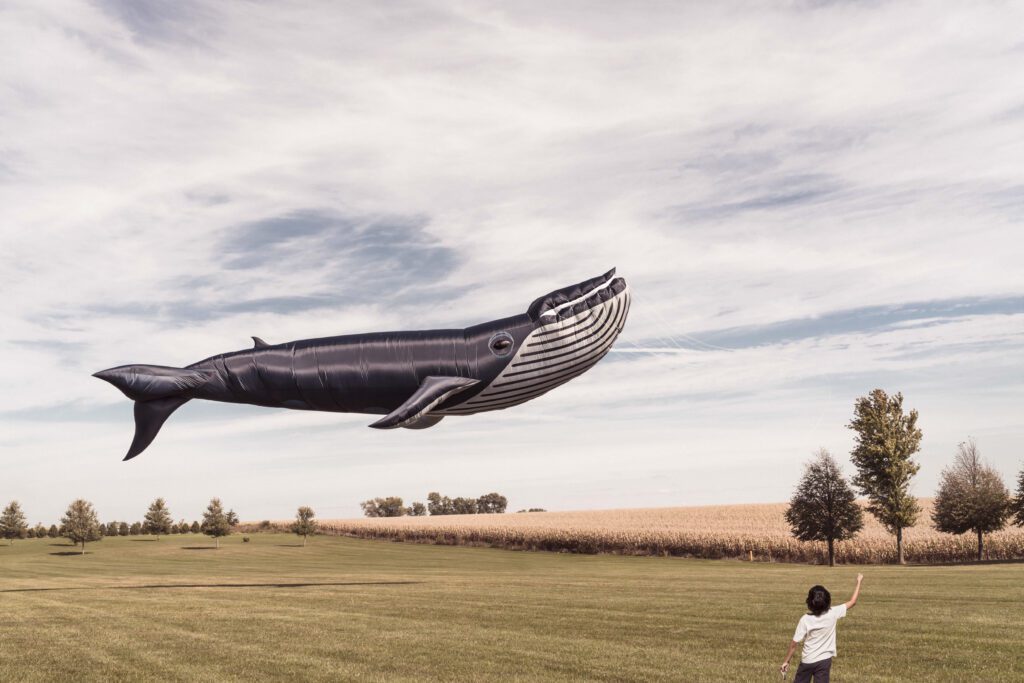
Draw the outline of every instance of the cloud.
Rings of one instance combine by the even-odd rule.
[[[971,433],[1006,474],[1019,467],[1020,318],[1024,285],[1020,166],[1020,9],[999,4],[659,4],[459,5],[445,4],[111,2],[5,3],[0,20],[0,196],[5,212],[0,228],[0,456],[9,464],[0,495],[35,501],[42,519],[55,519],[64,498],[92,495],[105,513],[126,518],[158,493],[199,510],[204,496],[221,494],[245,516],[282,517],[299,500],[355,514],[358,499],[393,491],[502,489],[544,507],[636,505],[647,500],[654,477],[666,503],[778,500],[787,494],[795,465],[821,444],[842,453],[852,398],[876,386],[905,390],[927,424],[921,486],[931,487],[956,441]],[[130,405],[90,373],[127,361],[178,365],[248,345],[251,333],[276,341],[364,331],[462,326],[522,312],[534,297],[615,267],[628,279],[636,299],[618,350],[586,375],[533,403],[412,434],[379,435],[359,416],[309,415],[192,404],[177,412],[141,464],[118,462],[131,431]]]

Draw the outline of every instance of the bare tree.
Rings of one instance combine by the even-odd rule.
[[[948,533],[962,534],[972,530],[977,536],[978,545],[977,558],[980,562],[984,556],[984,534],[1000,530],[1004,527],[1011,513],[1011,497],[999,472],[983,461],[974,439],[959,443],[953,466],[943,469],[931,519],[938,530]]]

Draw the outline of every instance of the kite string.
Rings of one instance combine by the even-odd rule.
[[[640,297],[636,292],[632,292],[634,299],[643,299],[643,306],[649,310],[659,326],[661,331],[668,335],[667,337],[678,350],[687,350],[671,332],[671,328],[667,321],[660,313],[656,305],[645,297]],[[731,352],[737,351],[736,349],[710,344],[685,333],[678,333],[682,338],[699,348],[702,347],[709,349]],[[664,343],[665,337],[657,336],[655,338]]]

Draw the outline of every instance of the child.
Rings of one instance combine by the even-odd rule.
[[[799,643],[803,641],[801,663],[797,670],[794,683],[810,683],[812,675],[814,683],[829,683],[832,658],[836,656],[836,627],[838,619],[845,617],[848,610],[856,604],[864,575],[858,573],[855,591],[849,601],[835,608],[831,608],[831,595],[823,586],[817,585],[811,588],[807,597],[806,603],[810,613],[801,617],[786,656],[780,668],[781,674],[785,677],[792,656]]]

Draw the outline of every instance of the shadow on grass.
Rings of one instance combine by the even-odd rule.
[[[54,552],[48,553],[52,556],[79,556],[84,554],[81,551],[60,551],[58,552]],[[87,552],[86,554],[92,554]]]
[[[75,544],[69,543],[50,543],[49,545],[52,547],[74,547]]]
[[[301,544],[276,544],[275,547],[286,547],[290,548],[301,547],[305,547]]]
[[[395,585],[408,585],[425,583],[421,581],[367,581],[365,582],[284,582],[262,583],[226,583],[204,584],[154,584],[123,586],[95,587],[54,587],[2,589],[0,593],[70,591],[122,590],[182,589],[187,588],[298,588],[317,587]]]
[[[218,550],[217,546],[189,546],[185,547],[182,547],[182,549],[189,550]]]
[[[156,542],[159,540],[157,539],[128,539],[132,542]]]

